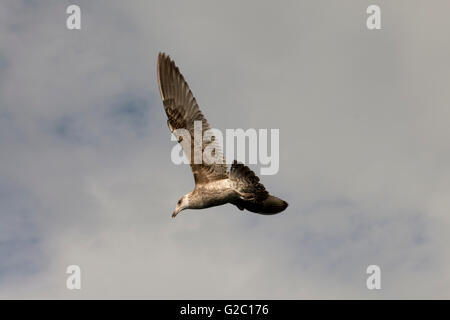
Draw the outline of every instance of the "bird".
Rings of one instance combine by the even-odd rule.
[[[182,137],[178,140],[185,155],[191,155],[189,162],[194,177],[195,185],[193,190],[180,198],[172,215],[173,219],[182,211],[186,209],[204,209],[229,203],[235,206],[240,210],[244,210],[264,215],[272,215],[284,211],[288,206],[287,202],[270,194],[260,182],[259,178],[248,166],[234,160],[228,170],[220,145],[212,138],[208,141],[202,141],[202,152],[209,145],[217,155],[220,160],[210,164],[205,161],[198,162],[193,160],[194,140],[194,121],[201,121],[202,127],[202,133],[211,128],[208,122],[200,110],[195,98],[183,76],[173,60],[166,53],[160,52],[158,56],[157,69],[158,85],[165,112],[168,118],[167,123],[171,133],[178,129],[186,129],[191,136],[190,143],[182,143]]]

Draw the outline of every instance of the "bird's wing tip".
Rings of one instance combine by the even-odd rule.
[[[171,59],[169,55],[164,52],[160,51],[158,54],[158,62],[162,62],[160,61],[165,60],[171,61]]]
[[[164,101],[165,98],[164,95],[162,88],[161,81],[161,67],[163,63],[164,60],[169,60],[170,62],[170,56],[163,52],[159,52],[158,54],[157,69],[158,85],[160,90],[160,94],[163,101]]]

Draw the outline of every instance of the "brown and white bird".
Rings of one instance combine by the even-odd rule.
[[[241,163],[233,162],[229,172],[219,145],[214,145],[214,151],[219,154],[221,161],[210,164],[204,161],[198,164],[194,160],[194,121],[202,121],[202,135],[210,126],[198,107],[196,100],[183,76],[174,62],[168,55],[161,52],[158,56],[158,80],[161,97],[168,119],[168,126],[172,132],[177,129],[187,129],[191,137],[189,145],[180,141],[185,155],[190,154],[190,165],[194,176],[195,184],[194,190],[186,194],[178,201],[172,217],[176,216],[179,212],[185,209],[201,209],[230,203],[236,206],[241,210],[245,209],[252,212],[267,215],[277,214],[287,208],[288,203],[268,193],[254,172]],[[215,140],[202,141],[202,151],[210,144],[218,144]]]

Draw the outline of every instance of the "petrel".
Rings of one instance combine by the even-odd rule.
[[[221,159],[212,163],[205,161],[194,161],[195,140],[194,133],[195,122],[201,122],[202,137],[205,131],[210,129],[210,126],[200,110],[194,96],[179,69],[166,53],[158,53],[158,82],[163,105],[168,118],[168,126],[172,133],[178,129],[185,129],[190,135],[190,144],[182,143],[182,136],[178,140],[185,154],[190,156],[189,162],[194,176],[195,184],[195,189],[180,198],[172,215],[173,219],[181,211],[187,209],[202,209],[231,203],[241,209],[260,214],[267,215],[277,214],[287,208],[288,203],[268,193],[254,172],[245,165],[234,160],[228,172],[227,166],[220,147],[213,137],[208,141],[201,141],[201,151],[208,147],[213,147],[213,153]]]

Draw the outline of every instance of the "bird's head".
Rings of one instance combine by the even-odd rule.
[[[178,201],[175,209],[172,215],[172,218],[175,218],[178,213],[183,210],[189,208],[189,194],[187,194],[178,200]]]

